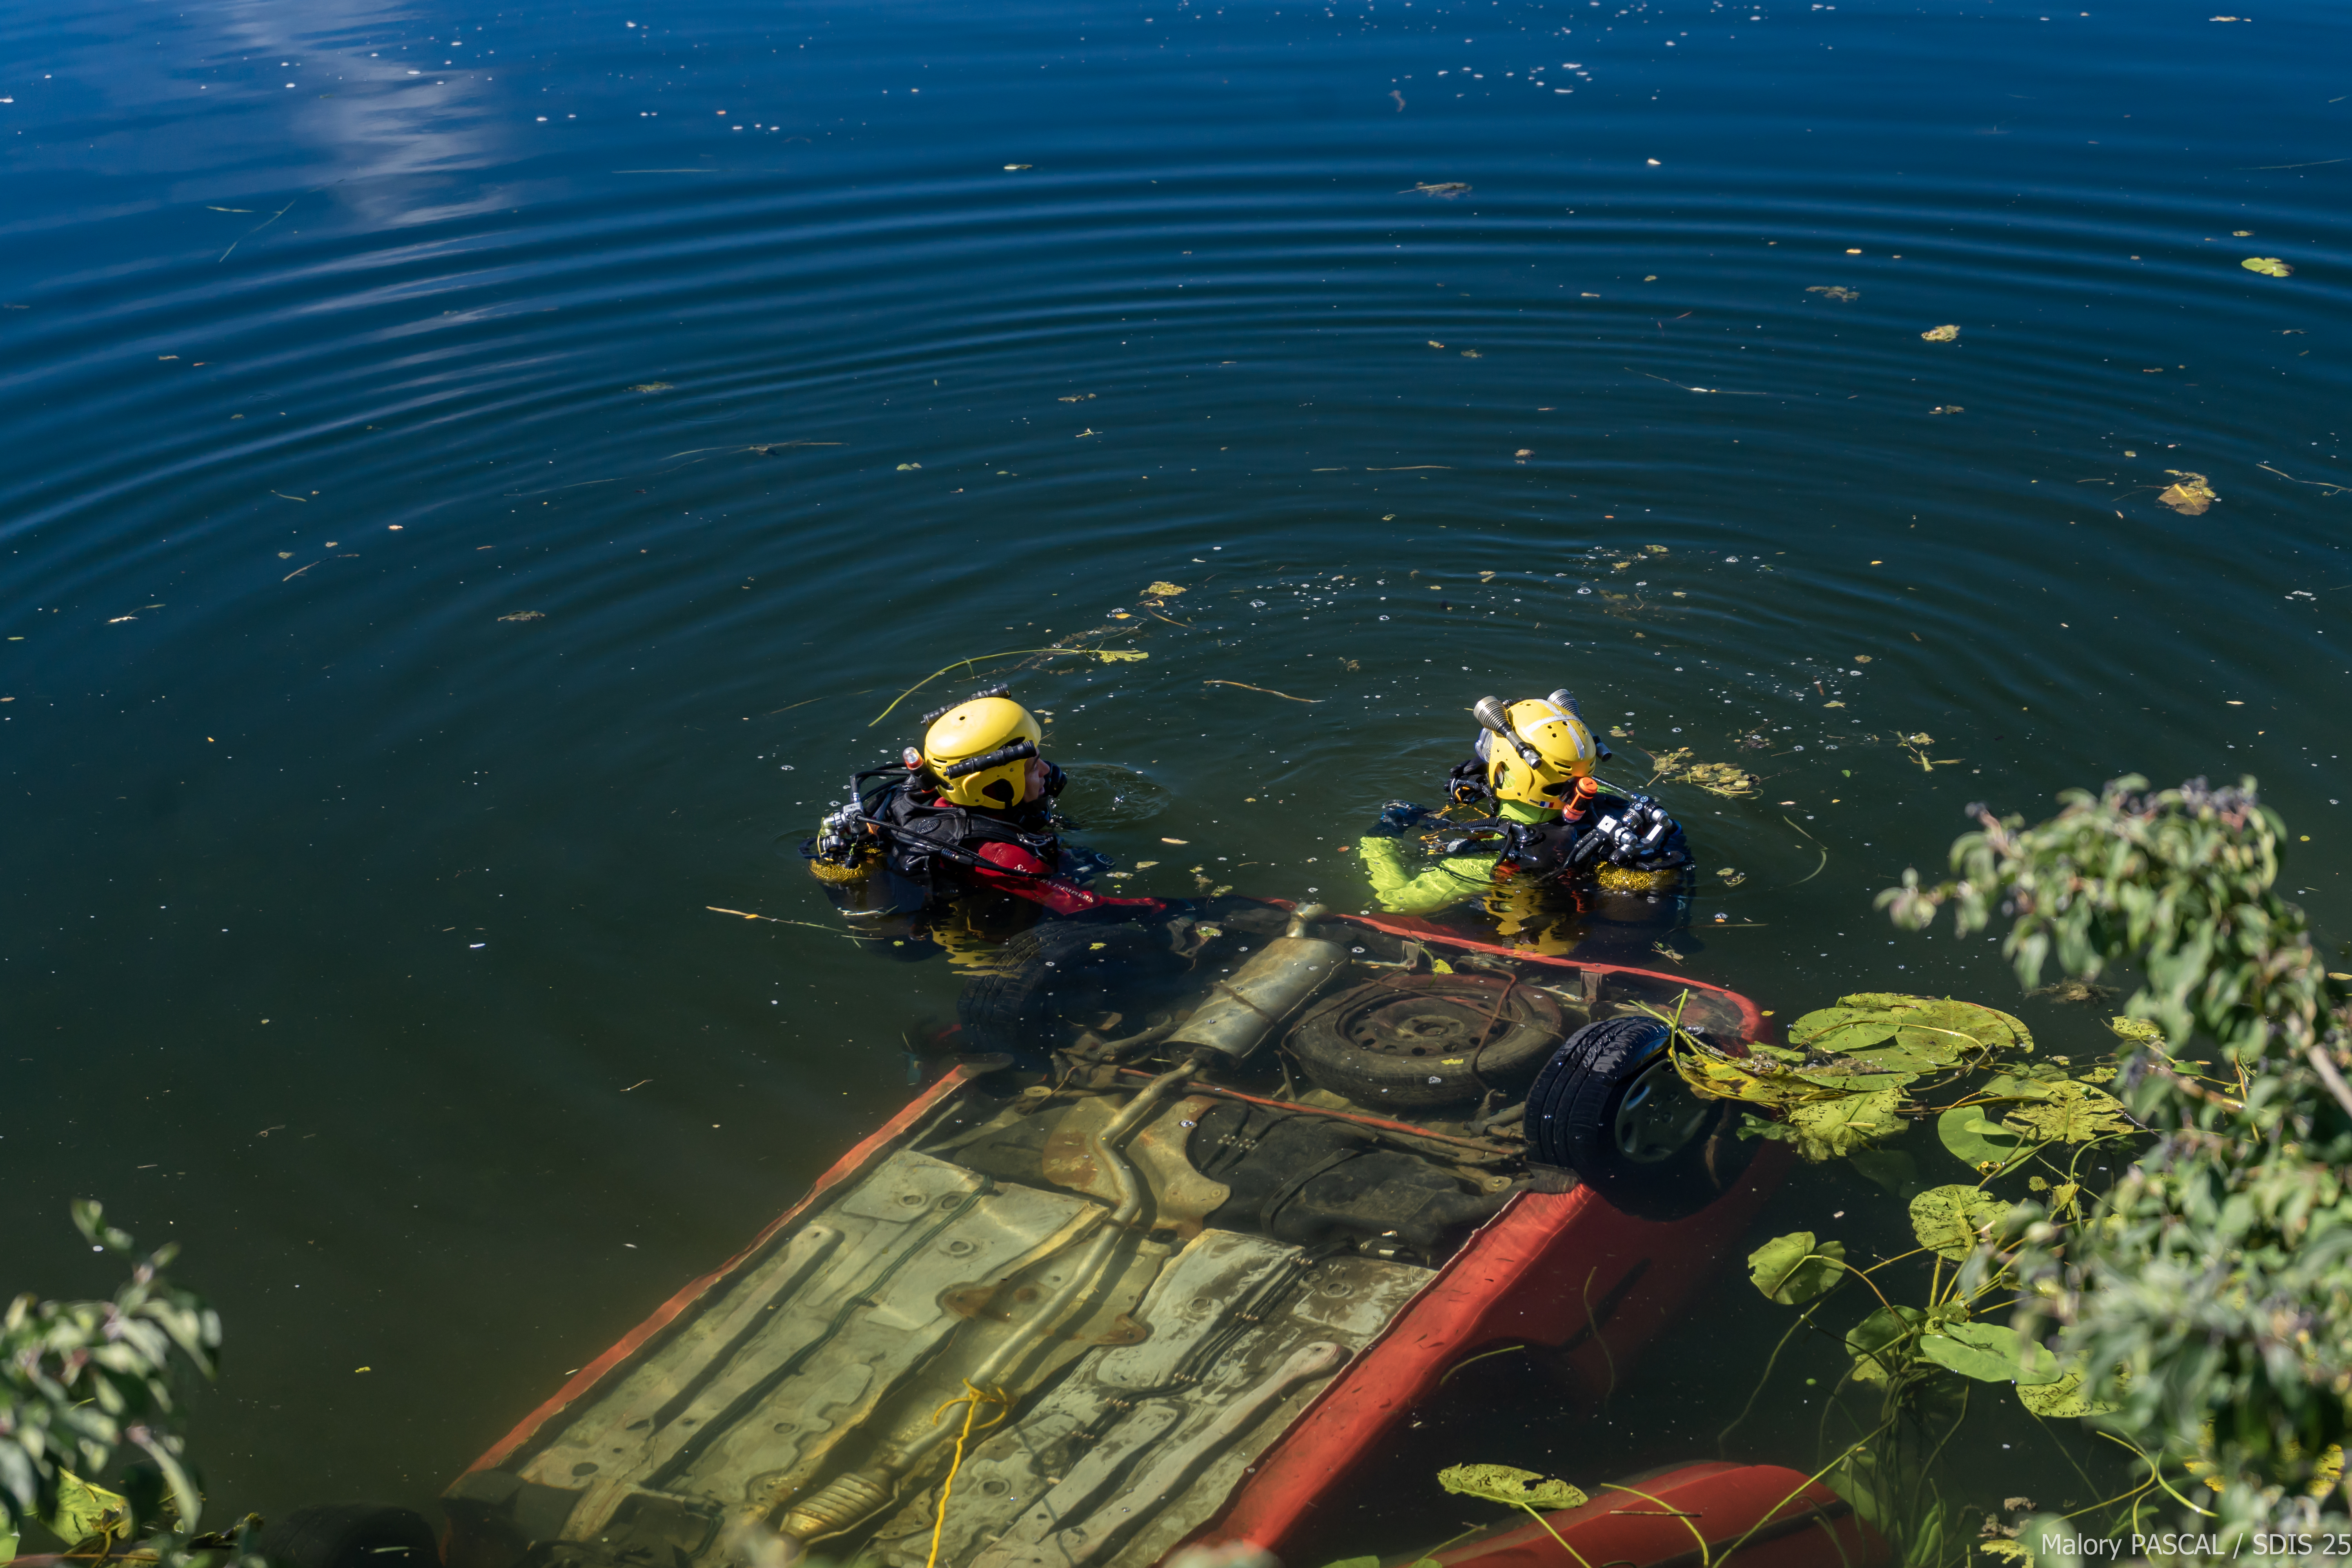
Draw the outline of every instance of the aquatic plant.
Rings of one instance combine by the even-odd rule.
[[[2131,1116],[2155,1134],[2151,1146],[2080,1221],[2056,1195],[2019,1205],[1960,1268],[1969,1288],[2012,1272],[2022,1286],[2011,1324],[2024,1340],[2054,1347],[2099,1426],[2147,1456],[2160,1527],[2185,1532],[2177,1561],[2296,1557],[2305,1542],[2352,1531],[2341,1467],[2352,1384],[2352,1014],[2345,974],[2328,972],[2301,910],[2274,889],[2288,837],[2249,777],[2234,789],[2195,781],[2159,793],[2129,776],[2096,794],[2070,792],[2057,816],[2033,827],[1975,808],[1980,828],[1954,843],[1951,880],[1926,888],[1914,871],[1879,899],[1898,924],[1923,930],[1947,904],[1963,933],[2011,916],[2003,950],[2030,988],[2053,961],[2069,975],[2095,981],[2111,966],[2136,970],[2141,981],[2126,1004],[2117,1093]],[[2200,1479],[2203,1503],[2165,1479],[2166,1454]],[[2079,1525],[2031,1521],[2020,1540],[2031,1551],[2041,1534],[2082,1534]]]
[[[218,1317],[198,1296],[172,1281],[165,1272],[177,1249],[169,1246],[143,1254],[127,1233],[106,1226],[98,1202],[75,1203],[73,1221],[92,1246],[128,1261],[131,1277],[110,1300],[40,1301],[29,1293],[17,1296],[0,1318],[0,1563],[15,1555],[27,1529],[37,1524],[75,1551],[87,1546],[114,1560],[177,1564],[238,1561],[260,1568],[248,1540],[261,1521],[248,1515],[233,1534],[198,1534],[202,1497],[179,1430],[186,1385],[213,1377],[221,1335]],[[78,1475],[104,1475],[118,1459],[129,1459],[119,1494]],[[116,1550],[124,1542],[139,1543],[131,1552]]]

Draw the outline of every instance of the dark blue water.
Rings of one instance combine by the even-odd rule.
[[[95,1194],[142,1237],[175,1237],[231,1324],[230,1368],[197,1433],[215,1495],[242,1510],[352,1493],[422,1499],[676,1285],[727,1254],[908,1091],[903,1031],[952,1009],[954,976],[854,948],[790,851],[845,777],[912,738],[887,703],[945,664],[1087,635],[1145,661],[1055,657],[1020,680],[1065,761],[1144,774],[1166,794],[1158,815],[1091,835],[1147,890],[1363,898],[1340,847],[1389,796],[1433,796],[1477,696],[1572,687],[1632,744],[1757,768],[1763,793],[1730,802],[1666,784],[1706,868],[1693,969],[1789,1016],[1863,986],[2015,1000],[1991,947],[1894,935],[1868,904],[1907,865],[1936,866],[1972,799],[2028,813],[2116,773],[2256,775],[2300,835],[2290,880],[2341,931],[2352,458],[2344,448],[2352,119],[2339,8],[2269,3],[2249,22],[2179,5],[1433,4],[613,7],[507,12],[393,4],[15,6],[4,14],[0,726],[9,794],[0,1109],[0,1291],[95,1292],[109,1281],[65,1224],[67,1199]],[[2084,1012],[2023,1004],[2045,1040],[2095,1037]],[[2179,469],[2221,497],[2197,517],[2158,504]],[[1791,1189],[1792,1226],[1835,1194]]]

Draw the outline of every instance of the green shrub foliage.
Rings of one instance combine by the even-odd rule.
[[[2115,1095],[2154,1141],[2081,1225],[2063,1226],[2038,1204],[2021,1205],[2014,1246],[1982,1248],[1964,1268],[2014,1272],[2023,1287],[2014,1326],[2055,1348],[2105,1426],[2148,1454],[2171,1453],[2206,1484],[2205,1501],[2181,1494],[2171,1526],[2216,1539],[2222,1560],[2252,1532],[2321,1535],[2352,1531],[2340,1454],[2352,1399],[2352,1022],[2345,975],[2330,973],[2300,910],[2275,891],[2288,836],[2247,779],[2232,789],[2197,781],[2158,792],[2128,776],[2095,795],[2069,793],[2057,816],[2033,826],[1975,808],[1981,828],[1955,842],[1951,881],[1924,887],[1914,871],[1879,899],[1899,925],[1923,930],[1948,905],[1962,933],[2010,916],[2004,951],[2030,988],[2051,964],[2086,980],[2116,967],[2139,977],[2127,1003]],[[2012,1129],[2041,1137],[2075,1119],[2116,1114],[2090,1100],[2042,1107],[2044,1122]]]

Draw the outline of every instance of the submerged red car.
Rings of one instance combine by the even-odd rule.
[[[683,1289],[530,1414],[446,1491],[448,1568],[673,1568],[733,1563],[772,1568],[809,1552],[888,1568],[1149,1568],[1189,1546],[1231,1546],[1311,1568],[1325,1517],[1453,1369],[1497,1346],[1536,1346],[1566,1376],[1614,1377],[1633,1352],[1686,1307],[1779,1169],[1747,1158],[1724,1107],[1690,1097],[1666,1058],[1667,1018],[1727,1047],[1756,1037],[1760,1015],[1745,997],[1675,974],[1513,952],[1416,922],[1242,904],[1166,929],[1056,921],[1019,938],[962,1004],[967,1058],[850,1152],[736,1257]],[[1863,1563],[1885,1550],[1832,1492],[1776,1467],[1705,1464],[1637,1479],[1538,1528],[1521,1512],[1438,1553],[1445,1564],[1568,1563],[1565,1539],[1591,1567],[1717,1559],[1738,1541],[1740,1563]],[[1433,1542],[1396,1541],[1398,1563]]]

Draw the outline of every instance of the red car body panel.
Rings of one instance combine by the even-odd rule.
[[[1735,1189],[1695,1215],[1667,1222],[1637,1218],[1612,1208],[1589,1188],[1523,1192],[1473,1236],[1276,1441],[1192,1543],[1245,1542],[1283,1556],[1301,1547],[1317,1520],[1403,1418],[1469,1356],[1522,1343],[1551,1352],[1598,1395],[1612,1386],[1633,1354],[1680,1314],[1745,1228],[1788,1165],[1780,1145],[1766,1145]],[[901,1144],[968,1079],[955,1068],[835,1162],[803,1195],[725,1265],[690,1282],[572,1378],[468,1468],[467,1474],[502,1465],[553,1419],[626,1366],[830,1190],[855,1180]],[[1829,1507],[1835,1495],[1770,1467],[1694,1466],[1675,1472],[1674,1486],[1706,1489],[1711,1510],[1748,1510],[1749,1521]],[[1591,1563],[1660,1563],[1696,1544],[1680,1520],[1623,1516],[1622,1499],[1595,1502],[1565,1517],[1595,1542]],[[1571,969],[1620,973],[1711,994],[1712,1003],[1735,1010],[1750,1039],[1764,1032],[1763,1016],[1748,998],[1680,975],[1552,957],[1471,940],[1422,920],[1332,916],[1396,935]],[[1448,1568],[1558,1568],[1567,1561],[1550,1537],[1533,1523],[1440,1552]],[[1834,1552],[1824,1530],[1751,1542],[1740,1552],[1741,1563],[1864,1563],[1862,1526],[1854,1521]],[[1780,1495],[1759,1498],[1788,1477]]]

